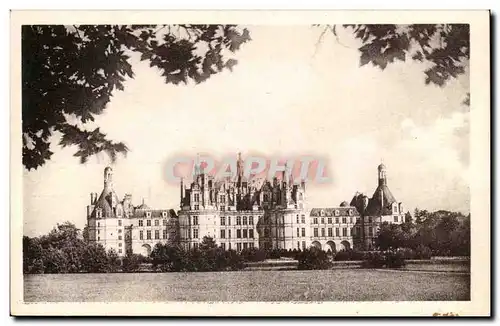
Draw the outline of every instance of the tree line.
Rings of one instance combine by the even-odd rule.
[[[470,214],[466,215],[461,213],[442,210],[431,212],[416,208],[412,219],[407,219],[403,224],[399,224],[382,223],[376,239],[375,244],[379,250],[395,250],[406,251],[408,255],[415,254],[415,258],[428,258],[431,256],[470,256]]]

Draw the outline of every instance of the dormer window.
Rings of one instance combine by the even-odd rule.
[[[320,212],[320,216],[325,216],[325,214],[324,210],[321,210]]]
[[[349,216],[352,216],[353,215],[353,211],[351,208],[349,211]]]
[[[146,217],[149,218],[151,217],[151,212],[149,211],[146,212]]]
[[[339,210],[335,210],[335,213],[334,211],[335,216],[339,216],[340,214]]]
[[[100,208],[96,210],[96,217],[98,218],[102,218],[102,211]]]
[[[167,212],[165,211],[162,212],[162,217],[165,218],[167,217]]]
[[[396,213],[398,212],[398,209],[397,204],[394,204],[393,207],[393,212]]]

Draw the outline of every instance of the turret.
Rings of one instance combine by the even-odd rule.
[[[112,168],[108,166],[104,170],[104,189],[106,190],[110,190],[113,188],[113,184],[112,179],[113,173]]]
[[[379,186],[383,186],[387,185],[386,174],[386,168],[384,164],[380,164],[378,167],[378,184]]]

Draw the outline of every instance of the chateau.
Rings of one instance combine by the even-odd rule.
[[[200,163],[196,165],[193,181],[187,186],[181,178],[180,189],[180,209],[176,212],[172,209],[152,209],[143,202],[138,206],[132,206],[132,197],[127,193],[120,202],[113,188],[113,174],[110,166],[104,170],[104,188],[99,197],[93,192],[87,210],[89,240],[102,244],[108,250],[112,248],[121,256],[129,252],[149,255],[157,242],[169,242],[181,245],[186,249],[195,249],[206,235],[210,237],[223,249],[241,250],[257,247],[267,249],[304,249],[312,246],[331,251],[350,249],[368,250],[372,248],[380,222],[401,223],[405,220],[402,202],[397,202],[387,186],[386,167],[382,164],[378,166],[378,186],[371,198],[356,192],[350,203],[342,202],[338,207],[308,208],[306,198],[306,185],[304,181],[294,182],[288,170],[282,172],[281,178],[275,177],[271,180],[245,177],[243,173],[243,160],[238,156],[236,177],[217,180],[203,171]]]

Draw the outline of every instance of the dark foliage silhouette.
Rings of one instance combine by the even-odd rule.
[[[132,53],[140,54],[140,58],[161,71],[166,83],[176,84],[192,82],[201,83],[224,69],[232,70],[237,61],[228,56],[250,39],[249,32],[234,25],[76,25],[71,26],[55,25],[25,25],[22,29],[22,102],[23,164],[28,170],[37,168],[50,159],[53,153],[50,149],[53,133],[61,135],[59,146],[74,146],[78,149],[74,155],[83,163],[92,155],[105,151],[114,162],[118,153],[125,154],[128,149],[124,143],[110,140],[99,128],[89,129],[86,124],[103,112],[116,90],[123,90],[125,78],[134,78],[134,72],[130,60]]]

